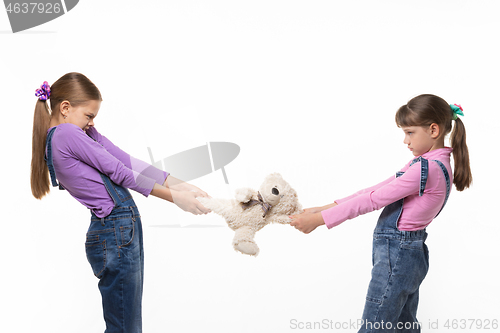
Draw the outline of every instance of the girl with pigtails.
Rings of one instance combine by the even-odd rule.
[[[106,324],[106,333],[137,333],[142,331],[142,316],[141,312],[144,266],[143,239],[140,213],[128,188],[147,196],[152,195],[174,203],[182,209],[197,215],[210,212],[195,198],[199,196],[208,197],[206,193],[194,186],[180,181],[167,173],[131,156],[116,146],[94,127],[94,120],[98,114],[102,99],[99,89],[85,76],[79,73],[68,73],[60,78],[50,87],[46,81],[36,92],[37,100],[34,115],[31,173],[31,187],[33,196],[39,200],[50,191],[50,184],[66,191],[90,210],[91,218],[85,244],[87,258],[95,275],[99,280],[98,286],[102,296],[103,313]]]
[[[362,318],[362,324],[358,333],[379,332],[421,332],[416,316],[419,297],[419,288],[428,271],[429,265],[428,249],[425,242],[427,236],[426,227],[437,217],[448,201],[453,183],[458,191],[462,191],[471,185],[472,179],[464,124],[458,116],[464,116],[461,105],[450,105],[443,99],[435,95],[425,94],[413,98],[405,105],[401,106],[395,116],[396,123],[404,132],[404,143],[415,157],[393,176],[376,185],[357,192],[350,196],[337,200],[326,206],[309,208],[299,215],[291,216],[291,225],[307,234],[324,224],[330,229],[349,219],[385,207],[378,220],[373,235],[373,266]],[[445,147],[445,137],[450,133],[451,147]],[[454,166],[453,173],[450,163],[450,155],[453,154]]]

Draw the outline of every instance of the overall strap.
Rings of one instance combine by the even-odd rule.
[[[116,208],[120,202],[121,204],[120,196],[119,196],[115,187],[109,177],[99,172],[100,175],[105,187],[107,191],[111,197],[115,205]]]
[[[56,178],[55,170],[53,165],[51,145],[52,137],[57,127],[55,127],[51,129],[47,135],[46,142],[46,147],[47,153],[48,154],[44,155],[44,159],[46,162],[48,167],[51,180],[52,186],[59,186],[59,190],[64,190],[64,187],[60,184],[57,183]]]
[[[419,158],[414,159],[410,165],[410,166],[420,161],[421,163],[421,176],[420,181],[419,196],[423,196],[428,177],[428,160],[420,156]]]
[[[446,193],[445,200],[442,207],[436,216],[437,217],[442,210],[446,204],[448,200],[451,189],[450,177],[448,172],[444,164],[441,162],[437,160],[431,160],[438,164],[443,172],[446,182]]]
[[[375,229],[375,233],[386,232],[383,230],[397,230],[398,232],[397,225],[398,221],[402,212],[404,198],[403,198],[386,206],[382,212],[378,220],[377,225]],[[411,162],[410,166],[421,160],[421,173],[419,189],[419,196],[422,196],[427,182],[428,174],[428,160],[418,157]],[[405,173],[399,170],[396,174],[396,178],[401,176]]]

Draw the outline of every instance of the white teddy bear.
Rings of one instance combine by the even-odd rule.
[[[234,249],[244,254],[256,256],[260,250],[254,240],[255,233],[269,223],[274,223],[289,224],[292,220],[287,216],[301,213],[302,209],[295,190],[278,173],[274,173],[267,176],[258,191],[248,188],[241,188],[236,190],[235,199],[219,199],[200,197],[198,199],[204,206],[210,209],[214,212],[224,217],[229,227],[235,231],[233,242]]]

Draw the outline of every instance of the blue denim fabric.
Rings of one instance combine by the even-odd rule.
[[[106,324],[105,333],[142,333],[142,317],[141,313],[143,288],[144,262],[142,224],[139,212],[130,193],[127,189],[112,182],[109,177],[101,173],[101,177],[107,190],[116,205],[108,216],[101,218],[92,213],[90,226],[87,233],[85,245],[87,258],[95,275],[99,280],[98,286],[102,296],[103,311]],[[52,162],[51,141],[54,128],[47,136],[47,162],[53,186],[57,186],[55,171]]]
[[[85,243],[87,258],[95,275],[100,279],[98,285],[102,296],[103,311],[106,324],[106,333],[137,333],[142,332],[141,306],[142,302],[144,266],[143,240],[141,220],[138,210],[128,190],[115,184],[107,176],[100,174],[110,194],[115,202],[115,207],[109,215],[103,218],[99,218],[92,213],[91,223],[87,233],[87,238]]]
[[[53,186],[59,186],[59,190],[64,190],[63,186],[57,183],[56,179],[55,170],[53,165],[52,154],[52,147],[51,145],[52,137],[56,128],[57,127],[55,127],[51,129],[47,135],[46,142],[46,146],[47,154],[43,157],[46,162],[48,167],[51,180]]]
[[[420,331],[416,315],[419,298],[419,288],[427,273],[429,266],[429,258],[428,249],[425,243],[427,233],[425,229],[414,231],[401,231],[396,227],[402,210],[404,198],[385,207],[380,216],[374,231],[373,241],[372,276],[367,293],[365,306],[363,314],[363,324],[358,333],[382,332],[396,332],[415,333]],[[412,164],[421,161],[421,178],[419,195],[423,195],[428,175],[428,160],[420,157],[414,160]],[[450,179],[447,170],[441,162],[432,160],[440,165],[447,183],[446,197],[442,209],[446,203],[450,192]],[[403,172],[398,172],[397,177],[401,176]]]

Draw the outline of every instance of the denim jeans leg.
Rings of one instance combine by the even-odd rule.
[[[416,316],[418,306],[419,296],[419,290],[417,289],[414,293],[408,296],[406,303],[402,310],[398,320],[402,328],[396,330],[397,333],[416,333],[420,332],[420,328]]]
[[[384,332],[393,332],[393,330],[384,330],[381,323],[394,322],[398,315],[395,314],[391,315],[393,311],[387,308],[392,307],[394,300],[388,299],[389,295],[394,292],[393,273],[393,267],[397,259],[397,255],[391,247],[391,243],[396,241],[383,237],[376,237],[373,242],[373,260],[372,277],[368,289],[362,318],[363,320],[363,326],[359,329],[358,333]]]
[[[140,264],[140,281],[141,291],[140,289],[141,299],[142,299],[143,290],[144,278],[144,254],[143,237],[143,233],[142,224],[140,216],[136,216],[135,226],[136,230],[136,237],[137,235],[139,241],[139,245],[140,257],[139,256]]]
[[[101,267],[100,259],[104,263],[104,267],[97,276],[100,280],[98,286],[102,296],[103,311],[106,324],[106,333],[142,333],[141,305],[142,301],[143,277],[142,243],[139,238],[142,234],[139,217],[132,218],[131,213],[126,216],[106,218],[101,230],[93,230],[88,233],[93,241],[97,235],[102,243],[104,252],[102,256],[95,255],[94,249],[101,249],[101,247],[91,247],[87,243],[87,256],[95,272]],[[98,228],[101,223],[92,223]]]
[[[386,238],[382,237],[374,239],[374,266],[372,270],[372,279],[369,286],[363,316],[364,324],[358,333],[385,332],[420,332],[418,325],[413,325],[416,320],[419,287],[427,272],[428,266],[428,261],[422,248],[423,240],[403,242],[398,239]],[[412,324],[410,330],[397,331],[398,326],[404,328],[407,322]]]

